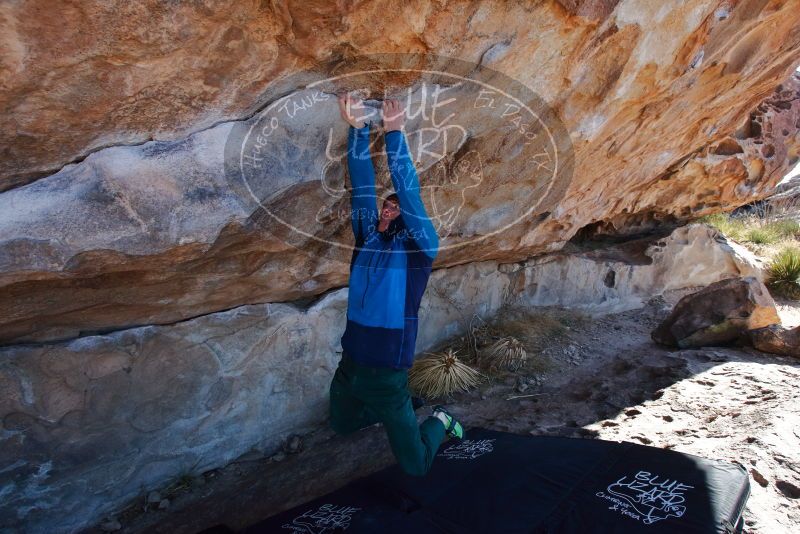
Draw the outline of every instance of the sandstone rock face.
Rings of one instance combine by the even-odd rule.
[[[715,229],[703,224],[691,224],[677,229],[662,239],[643,238],[626,242],[622,245],[578,253],[569,247],[572,253],[560,252],[531,259],[523,263],[501,266],[504,270],[516,272],[510,291],[518,304],[533,306],[560,306],[582,309],[590,313],[614,313],[641,307],[654,295],[682,288],[708,285],[727,277],[750,276],[763,281],[764,274],[758,261],[747,249],[723,236]]]
[[[144,491],[158,489],[177,477],[217,467],[252,449],[271,454],[287,436],[326,423],[328,386],[341,352],[339,341],[345,325],[347,288],[332,291],[309,305],[280,303],[243,306],[170,325],[141,327],[64,342],[0,348],[0,464],[9,468],[0,473],[0,523],[31,531],[68,532],[102,518]],[[644,252],[633,258],[627,245],[569,255],[560,252],[549,255],[549,261],[499,265],[496,261],[478,262],[434,271],[421,304],[417,352],[432,350],[445,339],[464,333],[474,313],[487,320],[504,304],[577,305],[592,313],[635,308],[664,289],[690,288],[741,273],[736,261],[723,259],[728,247],[714,240],[715,232],[706,226],[693,225],[650,243],[633,243]],[[683,249],[702,246],[720,252],[696,257],[692,263],[673,265]],[[606,285],[611,271],[620,273],[613,285]]]
[[[309,235],[291,242],[276,224],[255,224],[262,210],[225,176],[225,149],[231,133],[249,125],[255,113],[285,98],[302,100],[310,94],[291,74],[305,71],[307,80],[331,77],[366,54],[401,52],[432,56],[447,56],[507,74],[537,93],[559,119],[572,153],[569,173],[557,177],[554,196],[504,232],[479,240],[526,210],[531,199],[539,199],[536,161],[498,125],[468,106],[458,107],[458,120],[467,135],[438,160],[423,151],[423,183],[435,182],[436,164],[471,154],[485,164],[480,184],[460,205],[447,196],[442,212],[458,207],[458,220],[445,244],[476,240],[468,247],[444,249],[437,258],[436,268],[481,260],[516,261],[559,248],[577,234],[629,233],[736,206],[767,195],[798,155],[799,81],[790,75],[800,54],[800,12],[796,1],[567,1],[503,6],[488,2],[408,5],[390,26],[373,22],[391,9],[379,2],[346,6],[324,2],[199,4],[134,2],[83,2],[80,9],[31,0],[0,7],[3,28],[0,102],[6,127],[1,130],[0,193],[0,343],[51,341],[146,324],[164,324],[245,304],[310,298],[347,283],[347,251],[319,244],[319,236],[346,242],[348,220],[318,218],[321,207],[331,214],[347,207],[346,198],[329,199],[309,177],[320,176],[328,147],[340,154],[345,138],[332,101],[319,100],[312,113],[299,113],[286,122],[281,139],[293,142],[281,157],[291,170],[270,183],[283,188],[275,207],[292,212]],[[374,93],[420,89],[420,76],[395,71],[366,79],[365,87]],[[331,145],[320,141],[331,130]],[[424,127],[419,118],[410,130]]]
[[[152,138],[175,140],[216,123],[246,116],[271,97],[270,89],[286,74],[331,59],[346,60],[363,53],[415,51],[453,56],[494,66],[532,86],[543,98],[562,108],[571,132],[595,154],[611,150],[615,176],[624,176],[617,154],[628,158],[648,144],[663,163],[674,163],[699,148],[698,135],[722,139],[793,70],[800,41],[796,31],[798,16],[795,1],[674,1],[654,3],[631,0],[565,0],[499,7],[493,2],[408,4],[390,22],[375,23],[375,18],[388,11],[388,3],[344,4],[321,2],[242,3],[229,0],[207,4],[88,1],[77,7],[35,0],[3,6],[3,108],[10,126],[2,131],[4,187],[21,184],[108,145],[141,143]],[[637,166],[653,181],[657,176],[651,164]]]
[[[800,357],[800,326],[790,329],[777,324],[753,330],[748,332],[751,342],[755,348],[761,351],[775,354]]]
[[[775,304],[766,287],[753,276],[738,278],[727,278],[714,283],[693,294],[687,295],[678,302],[669,316],[650,334],[654,341],[662,344],[684,348],[697,348],[706,346],[723,345],[742,340],[748,330],[761,328],[773,324],[780,324],[780,319]]]

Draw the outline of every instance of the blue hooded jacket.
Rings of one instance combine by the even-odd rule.
[[[350,127],[348,135],[348,168],[352,185],[351,216],[355,245],[351,260],[346,329],[341,339],[343,351],[359,364],[378,367],[409,368],[413,365],[418,324],[418,309],[430,275],[433,262],[438,252],[439,239],[421,201],[419,180],[402,131],[394,130],[385,134],[387,160],[395,192],[399,199],[400,213],[383,233],[377,230],[379,220],[375,184],[375,174],[370,155],[370,123],[361,128]]]

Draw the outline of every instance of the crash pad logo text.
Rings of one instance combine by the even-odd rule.
[[[309,510],[294,518],[291,523],[284,524],[281,528],[289,529],[293,532],[307,534],[323,534],[334,531],[347,529],[354,513],[360,510],[360,508],[348,506],[338,506],[331,504],[323,504],[316,510]]]
[[[686,513],[685,498],[685,492],[694,487],[674,480],[666,479],[646,471],[639,471],[632,477],[624,476],[607,487],[606,492],[597,492],[596,496],[614,503],[608,508],[630,518],[638,520],[648,525],[669,517],[681,517]]]
[[[493,442],[496,439],[485,439],[481,440],[464,440],[457,444],[452,445],[438,454],[448,459],[474,459],[485,454],[493,451]]]

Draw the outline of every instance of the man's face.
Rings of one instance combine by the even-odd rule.
[[[384,201],[382,206],[380,215],[382,221],[390,222],[398,216],[400,212],[399,204],[394,200],[389,199]]]

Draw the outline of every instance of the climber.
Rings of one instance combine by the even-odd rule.
[[[405,114],[398,101],[389,99],[383,102],[382,112],[388,165],[395,192],[384,199],[379,213],[376,206],[375,174],[370,155],[370,118],[362,112],[366,109],[362,101],[348,94],[339,98],[340,115],[349,124],[347,157],[352,189],[351,204],[351,221],[355,239],[355,247],[351,258],[346,329],[341,339],[343,353],[330,385],[330,423],[337,433],[346,434],[379,422],[384,425],[391,448],[401,467],[408,475],[423,476],[428,472],[445,434],[460,439],[465,435],[462,425],[442,406],[435,406],[431,415],[418,426],[413,402],[408,390],[408,371],[414,359],[419,304],[430,275],[433,261],[438,252],[438,237],[421,201],[419,180],[403,132]]]

